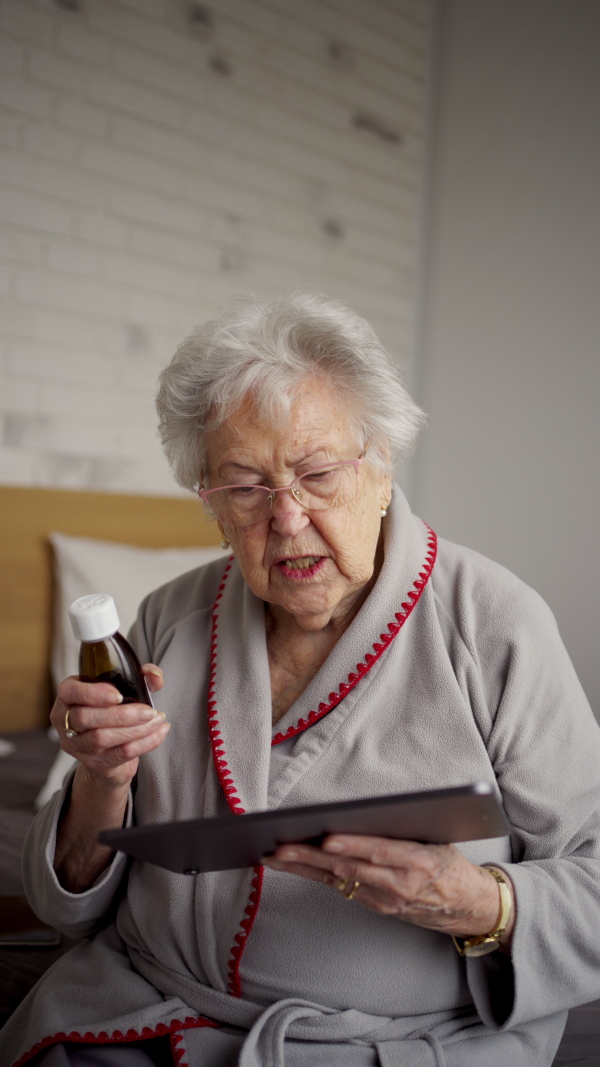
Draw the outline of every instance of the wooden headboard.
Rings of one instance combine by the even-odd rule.
[[[149,547],[209,546],[219,543],[218,529],[204,518],[200,504],[192,499],[134,496],[47,489],[0,487],[0,732],[33,729],[47,725],[52,700],[49,664],[52,611],[52,560],[48,534],[53,531]]]

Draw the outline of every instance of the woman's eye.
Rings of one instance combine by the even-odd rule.
[[[310,472],[307,475],[303,476],[303,480],[307,482],[315,481],[316,482],[321,482],[332,476],[333,471],[329,469],[325,469],[327,470],[322,470]]]
[[[248,496],[259,491],[259,487],[250,485],[247,486],[243,485],[239,485],[230,488],[229,491],[230,495],[241,496]]]

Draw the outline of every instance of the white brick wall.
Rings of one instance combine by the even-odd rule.
[[[231,294],[250,290],[274,294],[285,288],[309,283],[347,300],[370,319],[410,374],[418,198],[420,183],[432,0],[208,0],[81,0],[73,12],[56,0],[0,0],[0,305],[0,483],[165,493],[177,492],[157,444],[153,398],[156,376],[184,335]]]

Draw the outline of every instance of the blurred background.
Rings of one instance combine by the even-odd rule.
[[[429,414],[429,427],[403,479],[413,507],[441,534],[496,558],[538,589],[550,604],[592,704],[600,711],[598,652],[600,573],[596,549],[598,519],[600,260],[600,5],[594,0],[151,0],[0,0],[0,302],[0,484],[177,496],[157,440],[153,400],[156,378],[181,339],[231,295],[250,290],[264,295],[307,283],[345,300],[369,319],[402,366],[408,387]]]

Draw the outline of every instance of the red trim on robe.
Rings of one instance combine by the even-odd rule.
[[[395,622],[388,623],[388,632],[380,634],[380,641],[373,644],[374,653],[366,653],[364,661],[357,664],[356,671],[349,674],[347,680],[339,685],[337,692],[330,693],[328,702],[320,703],[317,711],[311,710],[305,719],[301,718],[296,725],[290,726],[286,732],[276,734],[271,743],[274,746],[301,733],[323,717],[343,700],[343,699],[367,673],[388,648],[414,609],[422,594],[432,572],[437,553],[437,537],[434,531],[426,524],[428,532],[428,549],[424,565],[407,596],[407,602],[402,603],[402,611],[395,614]]]
[[[145,1026],[141,1032],[129,1029],[125,1034],[118,1030],[109,1035],[106,1031],[100,1031],[97,1035],[89,1031],[83,1034],[74,1031],[69,1033],[61,1032],[44,1038],[41,1042],[37,1043],[17,1061],[12,1066],[21,1067],[42,1051],[59,1043],[75,1043],[95,1045],[103,1045],[130,1042],[149,1039],[156,1037],[169,1035],[174,1058],[173,1062],[179,1067],[189,1067],[181,1060],[185,1050],[180,1050],[180,1057],[176,1058],[176,1050],[174,1046],[173,1038],[177,1039],[177,1031],[206,1027],[218,1028],[222,1025],[214,1020],[201,1017],[187,1017],[183,1020],[174,1019],[169,1024],[159,1023],[155,1029]]]
[[[318,711],[311,711],[305,719],[301,719],[284,734],[277,734],[270,744],[275,745],[306,730],[335,707],[369,671],[389,647],[416,606],[430,578],[437,555],[437,534],[425,523],[428,532],[427,551],[424,564],[401,606],[401,611],[395,613],[395,622],[389,622],[387,632],[380,635],[380,641],[373,644],[373,653],[367,653],[364,659],[338,688],[337,692],[330,693],[328,702],[319,704]],[[242,805],[227,761],[219,727],[215,688],[218,634],[218,608],[234,558],[232,555],[226,566],[215,600],[212,617],[211,660],[208,699],[208,723],[215,767],[229,806],[233,814],[244,814],[245,810]],[[242,997],[240,970],[242,957],[259,908],[265,868],[258,866],[254,868],[254,876],[248,903],[231,951],[228,969],[230,995],[237,997]]]

